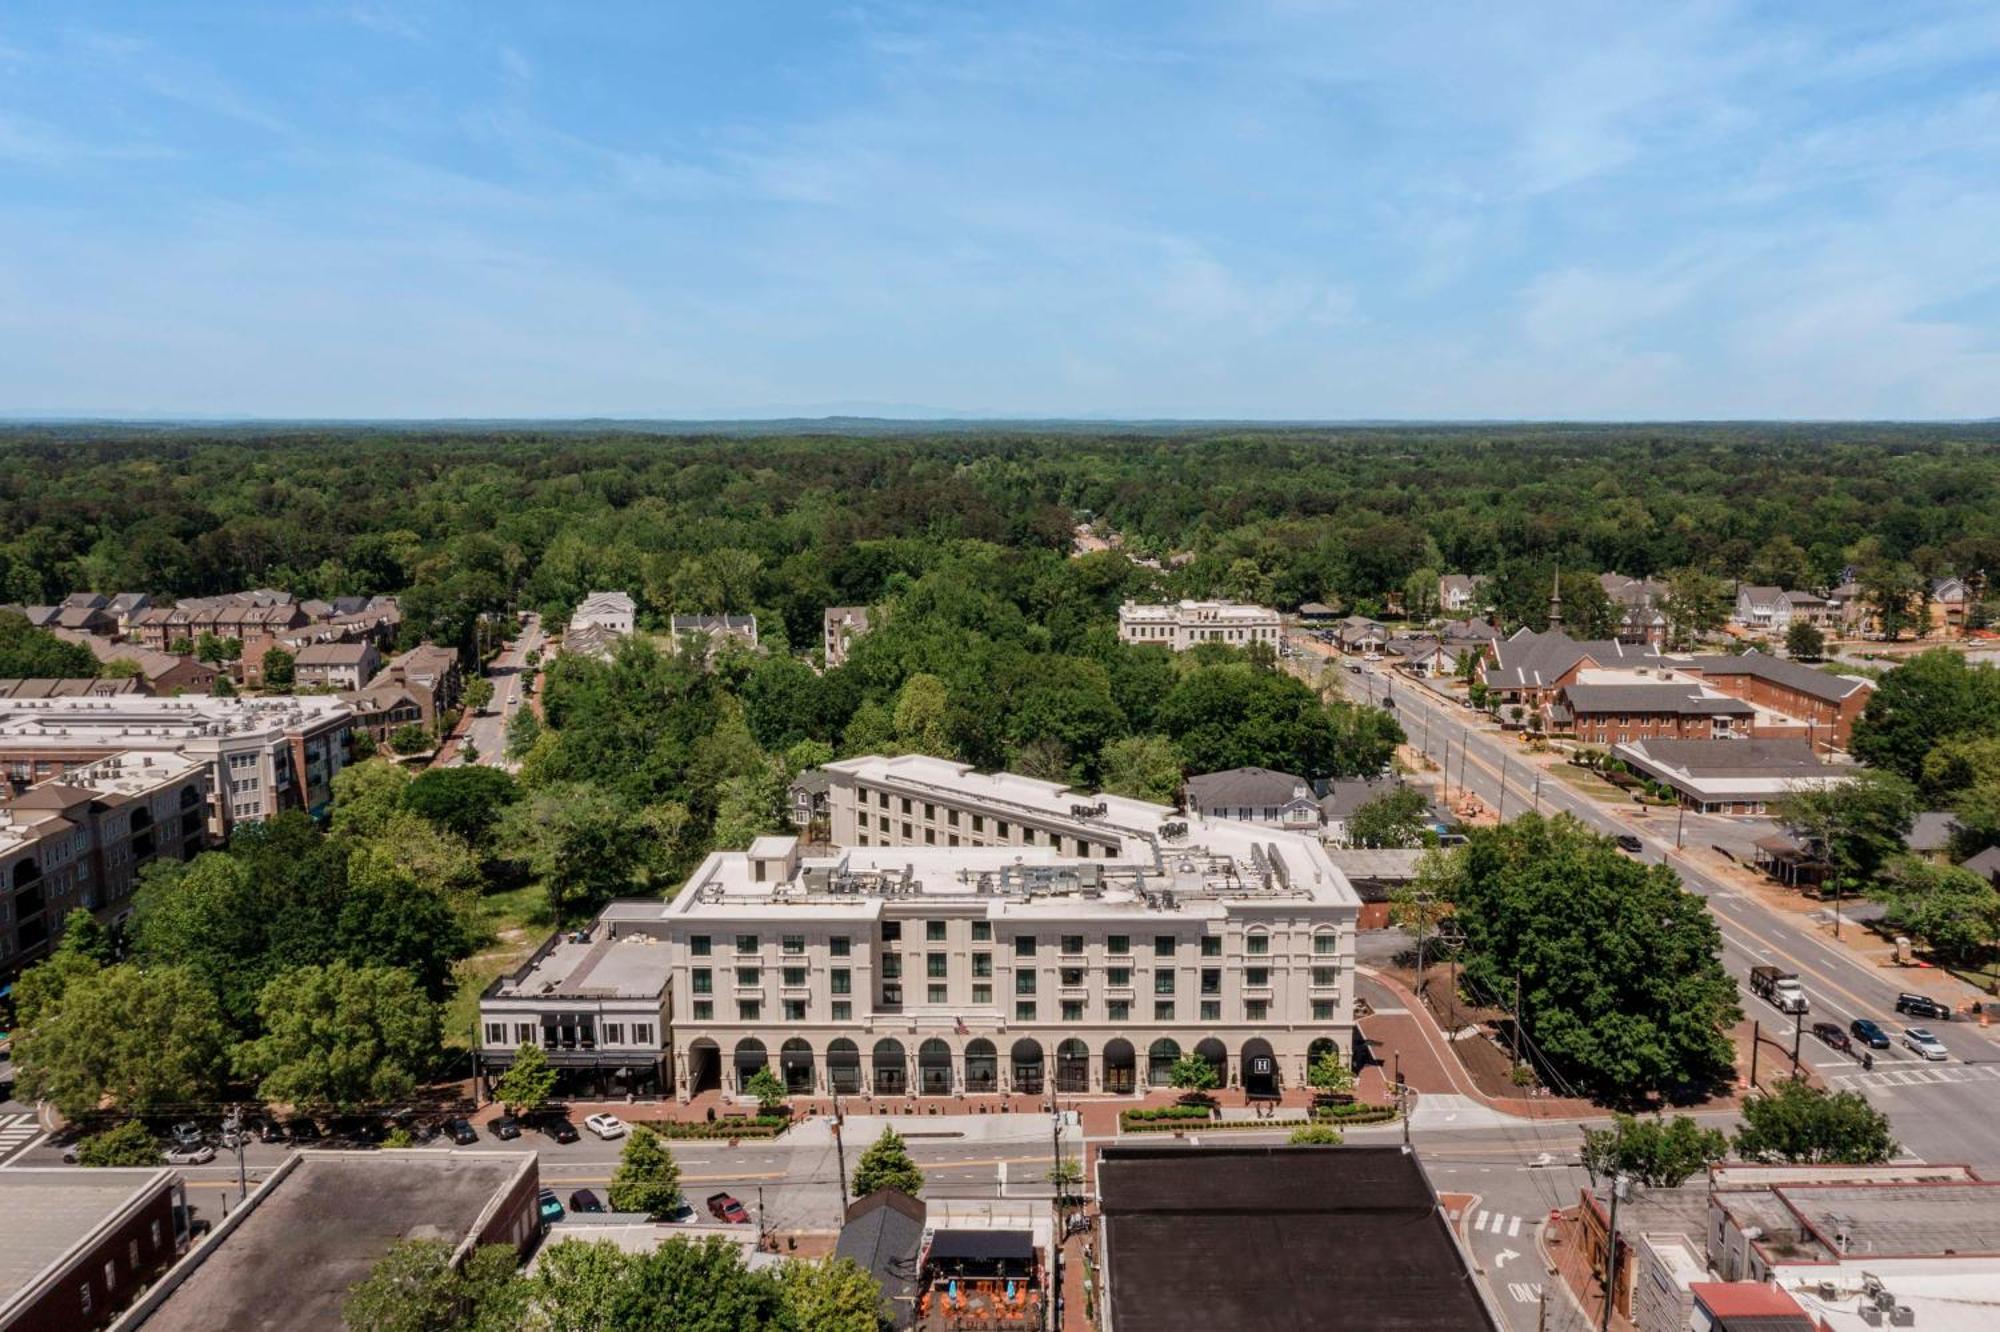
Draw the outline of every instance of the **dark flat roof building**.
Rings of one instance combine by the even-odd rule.
[[[1101,1150],[1096,1173],[1103,1220],[1103,1327],[1109,1332],[1140,1332],[1185,1326],[1211,1332],[1263,1332],[1267,1329],[1367,1328],[1374,1332],[1497,1332],[1501,1325],[1414,1154],[1397,1147],[1187,1147],[1113,1145]]]

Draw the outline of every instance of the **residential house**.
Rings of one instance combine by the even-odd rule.
[[[825,609],[823,617],[823,658],[826,669],[833,669],[845,663],[852,642],[867,633],[870,627],[870,609],[866,606],[833,606]]]
[[[1932,580],[1928,589],[1927,604],[1930,628],[1951,635],[1962,635],[1967,627],[1976,600],[1973,589],[1967,580],[1955,576]]]
[[[788,786],[788,808],[792,825],[803,830],[825,824],[830,812],[827,796],[831,780],[823,770],[814,768],[800,773]]]
[[[217,669],[191,656],[157,652],[133,642],[116,641],[103,635],[57,630],[57,636],[88,649],[99,662],[108,665],[115,662],[129,663],[144,693],[162,697],[210,692],[219,673]]]
[[[317,643],[307,646],[297,653],[294,664],[295,685],[300,688],[323,688],[335,690],[358,690],[373,679],[382,667],[381,659],[372,641],[363,640],[352,642]]]
[[[1619,608],[1620,618],[1614,636],[1621,642],[1661,648],[1665,645],[1668,627],[1664,606],[1669,590],[1666,584],[1657,580],[1626,577],[1615,573],[1600,574],[1599,582],[1611,604]]]
[[[1490,579],[1485,575],[1446,574],[1440,577],[1438,591],[1438,604],[1440,612],[1449,616],[1475,614],[1486,609],[1487,589]]]
[[[673,614],[670,621],[670,630],[675,647],[692,642],[704,655],[715,652],[723,643],[733,641],[753,651],[758,645],[757,621],[754,615]]]
[[[636,606],[632,596],[623,592],[592,592],[578,605],[569,622],[572,630],[587,626],[596,626],[615,635],[629,635],[636,631]]]
[[[1260,767],[1245,767],[1188,777],[1183,788],[1183,805],[1191,814],[1265,824],[1311,832],[1320,826],[1320,813],[1311,785],[1301,777]]]
[[[1957,816],[1949,811],[1925,811],[1917,814],[1905,839],[1906,849],[1913,855],[1940,864],[1948,864],[1955,840],[1962,828]]]
[[[109,598],[95,593],[74,593],[58,608],[54,622],[47,627],[83,634],[111,634],[117,630],[117,618],[105,608],[109,605]]]
[[[1323,839],[1331,845],[1344,847],[1352,844],[1350,822],[1355,812],[1365,805],[1397,789],[1400,784],[1394,777],[1339,779],[1326,783],[1324,791],[1316,803]]]
[[[1400,668],[1413,675],[1428,678],[1440,678],[1454,676],[1460,659],[1460,650],[1449,647],[1437,636],[1425,635],[1392,635],[1383,651]]]
[[[1159,645],[1179,653],[1205,643],[1219,643],[1244,649],[1257,642],[1276,648],[1282,635],[1282,622],[1277,610],[1227,601],[1184,600],[1171,604],[1143,604],[1127,600],[1119,608],[1119,637],[1122,642]]]
[[[1735,623],[1746,630],[1773,635],[1783,635],[1796,622],[1823,629],[1834,628],[1840,621],[1840,608],[1835,602],[1812,593],[1767,586],[1743,585],[1738,588],[1736,607],[1732,617]]]
[[[423,702],[430,697],[428,691],[420,692],[392,679],[380,677],[361,690],[343,692],[338,696],[353,712],[352,730],[367,734],[379,750],[391,735],[406,725],[428,726]]]
[[[8,605],[0,607],[0,611],[18,614],[28,621],[31,627],[46,629],[55,625],[61,612],[61,608],[57,606],[41,605]]]
[[[1331,623],[1339,617],[1338,609],[1324,603],[1315,601],[1304,603],[1298,607],[1298,617],[1302,623],[1310,625],[1323,625]]]
[[[1338,621],[1336,632],[1338,644],[1342,651],[1351,654],[1379,654],[1388,643],[1389,633],[1385,625],[1363,616],[1351,615]]]
[[[1970,857],[1962,863],[1961,868],[1978,875],[1997,887],[2000,887],[2000,846],[1993,846],[1984,849]]]
[[[128,636],[133,622],[140,613],[152,605],[150,597],[147,593],[124,592],[113,595],[105,609],[116,620],[116,631],[119,636]]]
[[[0,679],[0,699],[24,699],[66,697],[109,698],[143,692],[140,681],[131,677],[108,678],[90,677],[84,678]]]
[[[463,696],[464,678],[458,654],[451,648],[425,642],[390,659],[367,683],[370,690],[386,685],[401,686],[419,706],[422,723],[427,727],[435,726],[442,714],[457,706]]]
[[[920,1251],[928,1231],[926,1203],[894,1188],[882,1188],[855,1200],[846,1209],[833,1256],[851,1261],[874,1278],[881,1293],[881,1315],[888,1328],[898,1332],[918,1326],[917,1301]]]

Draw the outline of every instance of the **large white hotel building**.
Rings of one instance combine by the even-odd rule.
[[[935,1096],[997,1091],[1128,1092],[1164,1084],[1168,1067],[1185,1052],[1210,1058],[1230,1085],[1262,1093],[1301,1083],[1311,1056],[1351,1049],[1357,894],[1315,837],[1235,821],[1185,816],[1170,808],[917,756],[855,758],[826,766],[833,849],[812,850],[785,836],[709,856],[672,901],[613,902],[587,930],[555,936],[516,972],[497,979],[482,998],[479,1049],[486,1072],[505,1066],[524,1041],[611,1091],[736,1091],[758,1068],[775,1068],[793,1091]]]
[[[1280,613],[1270,608],[1227,601],[1184,600],[1170,604],[1122,603],[1119,612],[1119,637],[1127,643],[1161,645],[1178,652],[1211,642],[1242,648],[1260,642],[1275,648],[1283,635]]]

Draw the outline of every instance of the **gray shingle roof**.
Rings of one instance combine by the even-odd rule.
[[[1282,805],[1293,799],[1295,792],[1304,787],[1310,795],[1310,787],[1303,779],[1295,775],[1257,767],[1245,767],[1189,777],[1186,784],[1188,802],[1197,812],[1218,808],[1259,807]]]
[[[1572,711],[1579,714],[1619,712],[1640,713],[1671,713],[1679,715],[1754,715],[1755,709],[1749,704],[1738,699],[1702,697],[1696,684],[1647,683],[1643,684],[1572,684],[1563,691]]]
[[[1705,656],[1692,658],[1691,667],[1709,676],[1731,674],[1749,675],[1824,701],[1838,703],[1859,691],[1873,688],[1868,681],[1854,677],[1838,676],[1788,660],[1777,658],[1752,650],[1737,656]]]

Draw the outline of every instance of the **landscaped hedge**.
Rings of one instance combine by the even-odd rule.
[[[1120,1113],[1121,1127],[1131,1127],[1142,1124],[1196,1121],[1209,1121],[1214,1113],[1210,1107],[1193,1105],[1170,1105],[1161,1107],[1127,1109]]]
[[[1122,1130],[1130,1133],[1198,1131],[1204,1133],[1221,1130],[1288,1130],[1304,1126],[1311,1121],[1300,1119],[1284,1119],[1268,1120],[1248,1119],[1244,1120],[1213,1120],[1201,1122],[1166,1120],[1143,1121],[1121,1124]]]
[[[1395,1119],[1397,1112],[1394,1106],[1373,1105],[1359,1102],[1346,1104],[1316,1107],[1313,1113],[1314,1119],[1321,1122],[1334,1121],[1351,1124],[1363,1124],[1383,1122]]]
[[[1392,1121],[1398,1113],[1394,1107],[1356,1102],[1315,1107],[1311,1119],[1214,1120],[1208,1107],[1176,1105],[1123,1110],[1120,1115],[1120,1129],[1130,1132],[1168,1131],[1196,1126],[1210,1129],[1295,1127],[1312,1122],[1333,1122],[1358,1125]]]
[[[689,1139],[774,1138],[791,1125],[787,1116],[759,1116],[754,1118],[708,1122],[662,1121],[645,1123],[642,1127],[667,1139]]]

